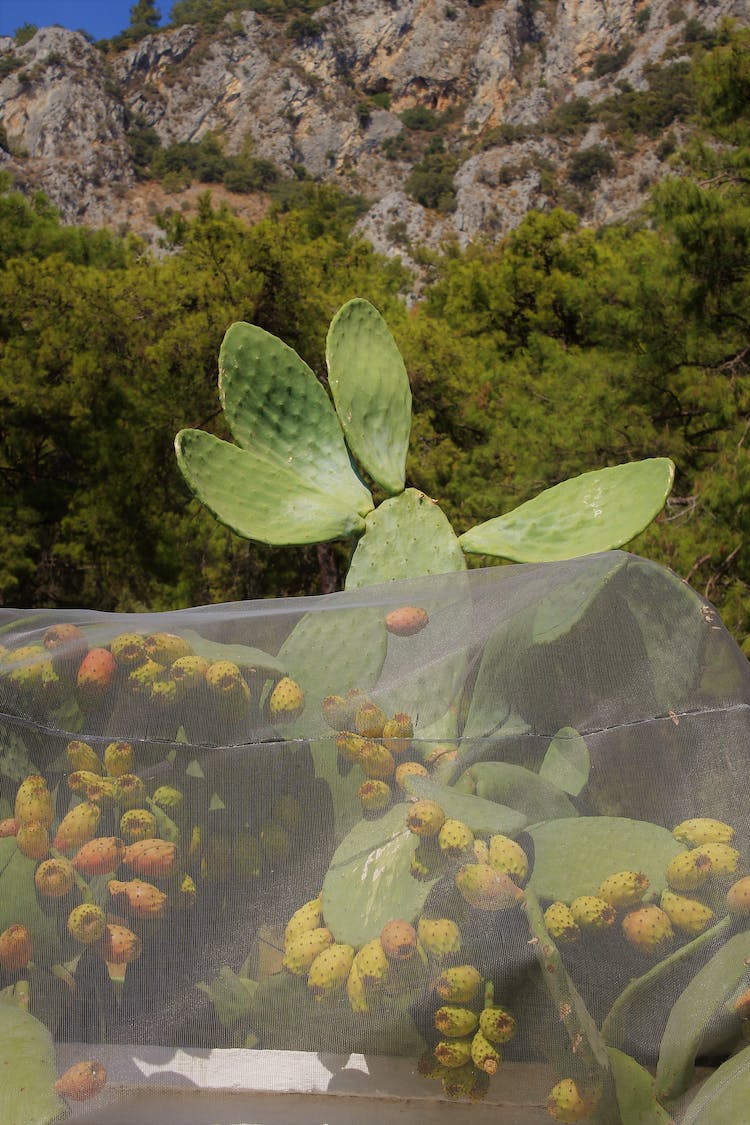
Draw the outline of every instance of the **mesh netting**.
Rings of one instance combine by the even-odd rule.
[[[750,669],[711,607],[668,570],[616,551],[558,564],[510,566],[393,583],[321,597],[234,604],[162,614],[122,615],[67,611],[0,611],[0,1019],[4,1057],[15,1077],[0,1079],[14,1122],[48,1121],[67,1103],[96,1121],[113,1094],[102,1060],[117,1045],[191,1051],[296,1051],[410,1059],[413,1090],[480,1100],[514,1064],[535,1064],[552,1118],[616,1123],[668,1121],[637,1114],[655,1098],[680,1120],[702,1122],[699,1110],[687,1109],[696,1063],[731,1067],[747,1056],[750,890],[747,779],[750,738]],[[48,1034],[64,1059],[80,1061],[59,1078]]]

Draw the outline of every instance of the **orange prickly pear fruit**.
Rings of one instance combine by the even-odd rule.
[[[417,932],[411,924],[401,919],[396,919],[388,922],[383,928],[380,934],[380,941],[384,952],[389,960],[398,961],[409,960],[417,950]]]
[[[127,849],[122,839],[118,837],[100,837],[91,840],[78,849],[72,861],[73,865],[78,871],[87,876],[93,876],[107,873],[115,870],[123,860]]]
[[[127,882],[112,880],[108,883],[108,891],[114,896],[124,896],[131,912],[135,916],[141,918],[151,918],[156,917],[162,913],[167,903],[167,895],[152,884],[139,879],[135,879]]]
[[[674,942],[674,933],[669,915],[657,905],[647,905],[626,914],[621,923],[624,934],[629,943],[641,952],[648,955],[661,955]]]
[[[39,822],[29,821],[20,826],[16,835],[16,841],[19,849],[28,859],[43,860],[49,853],[50,842],[47,828]]]
[[[157,877],[170,875],[173,871],[176,863],[177,845],[173,842],[160,839],[144,839],[127,846],[124,850],[123,861],[139,875]]]
[[[0,838],[12,837],[17,835],[19,823],[14,817],[11,817],[0,820]]]
[[[410,831],[420,836],[437,836],[446,820],[446,814],[438,803],[429,799],[419,799],[410,806],[407,816],[406,824]]]
[[[729,911],[734,915],[742,916],[746,916],[750,915],[750,876],[745,876],[734,883],[727,892],[726,898]]]
[[[132,773],[133,765],[133,749],[131,743],[124,741],[116,741],[107,745],[104,751],[104,766],[110,776],[117,777]]]
[[[77,686],[79,702],[83,709],[95,706],[105,698],[113,683],[116,670],[116,662],[110,651],[102,647],[95,647],[90,649],[80,664],[77,675]]]
[[[292,721],[302,713],[305,705],[304,694],[299,684],[286,675],[280,679],[275,686],[269,698],[269,711],[272,723],[280,723]]]
[[[51,794],[48,789],[45,779],[39,775],[33,775],[26,778],[21,784],[16,794],[14,810],[15,819],[20,825],[30,822],[37,822],[48,828],[52,825],[54,814]]]
[[[39,892],[47,898],[63,898],[68,894],[74,885],[75,877],[72,865],[66,858],[50,858],[40,863],[35,872],[35,884]]]
[[[101,815],[101,810],[97,805],[91,802],[85,801],[71,809],[62,820],[59,825],[53,841],[53,847],[62,852],[72,852],[94,839]]]
[[[42,639],[43,646],[52,660],[53,666],[58,673],[72,673],[79,665],[88,650],[88,643],[82,630],[73,623],[61,623],[47,628]]]
[[[107,924],[97,946],[97,950],[105,961],[120,964],[127,964],[137,959],[142,951],[142,943],[136,934],[126,927],[116,924]]]
[[[385,626],[387,631],[394,635],[401,636],[408,636],[413,635],[425,628],[429,621],[428,613],[423,608],[410,606],[403,606],[389,612],[385,618]]]
[[[124,812],[120,821],[120,833],[126,844],[131,844],[141,840],[152,839],[157,836],[157,823],[155,815],[149,810],[141,808],[133,808]]]
[[[106,924],[106,916],[104,910],[95,903],[83,903],[73,909],[68,916],[67,925],[68,931],[76,940],[88,945],[97,941],[102,937]]]
[[[16,972],[26,967],[33,953],[33,938],[27,927],[21,924],[13,924],[0,933],[0,968],[10,972]]]
[[[103,774],[104,768],[97,754],[89,744],[79,740],[71,740],[66,746],[66,755],[73,771],[83,770],[99,775]]]
[[[82,1101],[89,1100],[100,1093],[107,1081],[107,1072],[102,1063],[97,1060],[87,1060],[75,1064],[66,1070],[62,1076],[55,1082],[55,1089],[58,1094],[69,1100]]]

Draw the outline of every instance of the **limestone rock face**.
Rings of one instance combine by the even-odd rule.
[[[575,151],[595,145],[611,153],[614,167],[595,179],[575,202],[585,222],[598,223],[625,217],[641,204],[646,186],[667,169],[656,153],[661,138],[640,138],[626,152],[597,124],[571,135],[544,129],[552,110],[573,98],[585,98],[593,105],[620,89],[645,89],[650,65],[685,61],[684,28],[690,18],[711,29],[725,16],[748,23],[748,0],[649,0],[388,0],[335,0],[313,14],[314,30],[295,35],[291,21],[272,20],[249,11],[229,14],[215,33],[191,25],[162,31],[118,51],[61,28],[43,28],[20,48],[8,36],[0,40],[0,167],[9,170],[22,191],[44,190],[67,221],[128,226],[145,209],[133,202],[149,188],[138,182],[128,136],[134,121],[151,125],[163,144],[197,141],[209,131],[219,136],[228,155],[250,146],[254,155],[272,161],[287,175],[304,173],[363,194],[371,205],[359,228],[382,252],[407,255],[409,245],[455,239],[462,245],[479,236],[499,237],[520,222],[527,210],[565,204],[565,170]],[[423,206],[407,183],[410,172],[440,148],[452,162],[452,206]],[[401,121],[401,114],[419,105],[434,116],[422,129]],[[150,238],[156,229],[152,223],[139,229]]]

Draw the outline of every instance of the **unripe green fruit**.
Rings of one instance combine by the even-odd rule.
[[[476,1012],[468,1008],[458,1005],[446,1005],[441,1007],[435,1012],[434,1021],[436,1029],[446,1038],[463,1037],[469,1036],[477,1029],[479,1018]]]
[[[473,1102],[478,1102],[485,1096],[489,1085],[489,1075],[483,1071],[474,1066],[473,1062],[470,1061],[463,1066],[451,1069],[447,1069],[441,1080],[444,1093],[451,1098],[467,1098]]]
[[[471,1060],[471,1039],[465,1038],[463,1039],[445,1039],[440,1041],[434,1049],[434,1054],[439,1063],[449,1069],[457,1068],[464,1065]]]
[[[473,1002],[477,997],[484,984],[484,980],[475,967],[470,965],[450,967],[444,970],[437,979],[435,983],[435,989],[440,997],[446,1002],[452,1004],[463,1004]]]
[[[484,1035],[480,1030],[475,1033],[471,1043],[471,1059],[479,1069],[490,1075],[496,1074],[501,1061],[501,1053]]]
[[[565,1078],[556,1084],[550,1092],[547,1102],[547,1112],[556,1121],[571,1125],[584,1120],[594,1108],[591,1099],[584,1095],[572,1078]]]
[[[503,1044],[511,1040],[515,1034],[516,1028],[516,1021],[511,1012],[499,1006],[492,1006],[483,1008],[479,1016],[479,1027],[486,1039],[495,1044]]]

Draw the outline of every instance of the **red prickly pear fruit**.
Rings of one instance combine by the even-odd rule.
[[[63,898],[68,894],[74,885],[75,877],[74,870],[71,863],[67,859],[61,858],[50,858],[40,863],[35,872],[35,884],[40,894],[48,898]]]
[[[16,840],[19,851],[28,858],[38,860],[44,859],[49,853],[50,843],[48,829],[38,822],[30,821],[20,826],[16,835]]]
[[[26,967],[33,953],[33,938],[27,927],[21,924],[13,924],[0,933],[0,968],[10,972],[17,972]]]
[[[108,891],[114,896],[125,896],[130,912],[138,918],[151,918],[159,916],[163,912],[167,902],[167,895],[152,884],[139,879],[135,879],[127,882],[112,880],[108,883]]]
[[[9,817],[0,821],[0,838],[16,836],[19,828],[19,824],[15,817]]]
[[[107,1071],[101,1062],[97,1060],[86,1060],[75,1064],[66,1070],[55,1083],[55,1090],[61,1096],[67,1099],[77,1101],[87,1101],[100,1093],[107,1081]]]
[[[15,819],[20,825],[31,822],[37,822],[48,828],[52,825],[54,817],[52,798],[44,778],[39,775],[31,775],[22,782],[16,794],[14,809]]]
[[[89,650],[79,666],[77,677],[77,686],[79,702],[84,709],[95,706],[104,699],[112,685],[117,666],[114,658],[109,650],[101,647],[94,647]]]
[[[72,852],[94,839],[101,815],[101,810],[97,805],[91,802],[85,801],[71,809],[62,820],[59,825],[52,844],[59,852]]]
[[[409,636],[420,632],[429,623],[429,616],[423,608],[410,606],[403,606],[389,612],[385,618],[385,627],[389,633],[399,636]]]
[[[129,964],[140,956],[142,949],[142,943],[136,934],[126,927],[116,924],[106,924],[103,934],[96,946],[98,952],[106,962],[121,964]]]
[[[82,846],[76,853],[72,861],[74,867],[81,873],[87,876],[101,875],[115,870],[123,860],[127,849],[122,839],[118,837],[101,837],[92,840]]]
[[[160,839],[146,839],[135,842],[124,849],[124,862],[139,875],[157,877],[170,875],[174,869],[176,861],[177,847],[175,843]]]
[[[417,945],[417,932],[411,924],[404,920],[398,919],[387,922],[380,934],[380,941],[384,952],[390,961],[405,961],[410,959],[416,951]]]
[[[68,930],[72,937],[84,944],[91,944],[99,940],[103,935],[106,924],[106,916],[103,909],[99,906],[90,902],[81,904],[73,909],[68,916],[67,925]]]
[[[674,932],[668,914],[658,906],[650,904],[626,913],[622,921],[621,925],[627,941],[641,952],[647,955],[661,956],[674,940]]]

